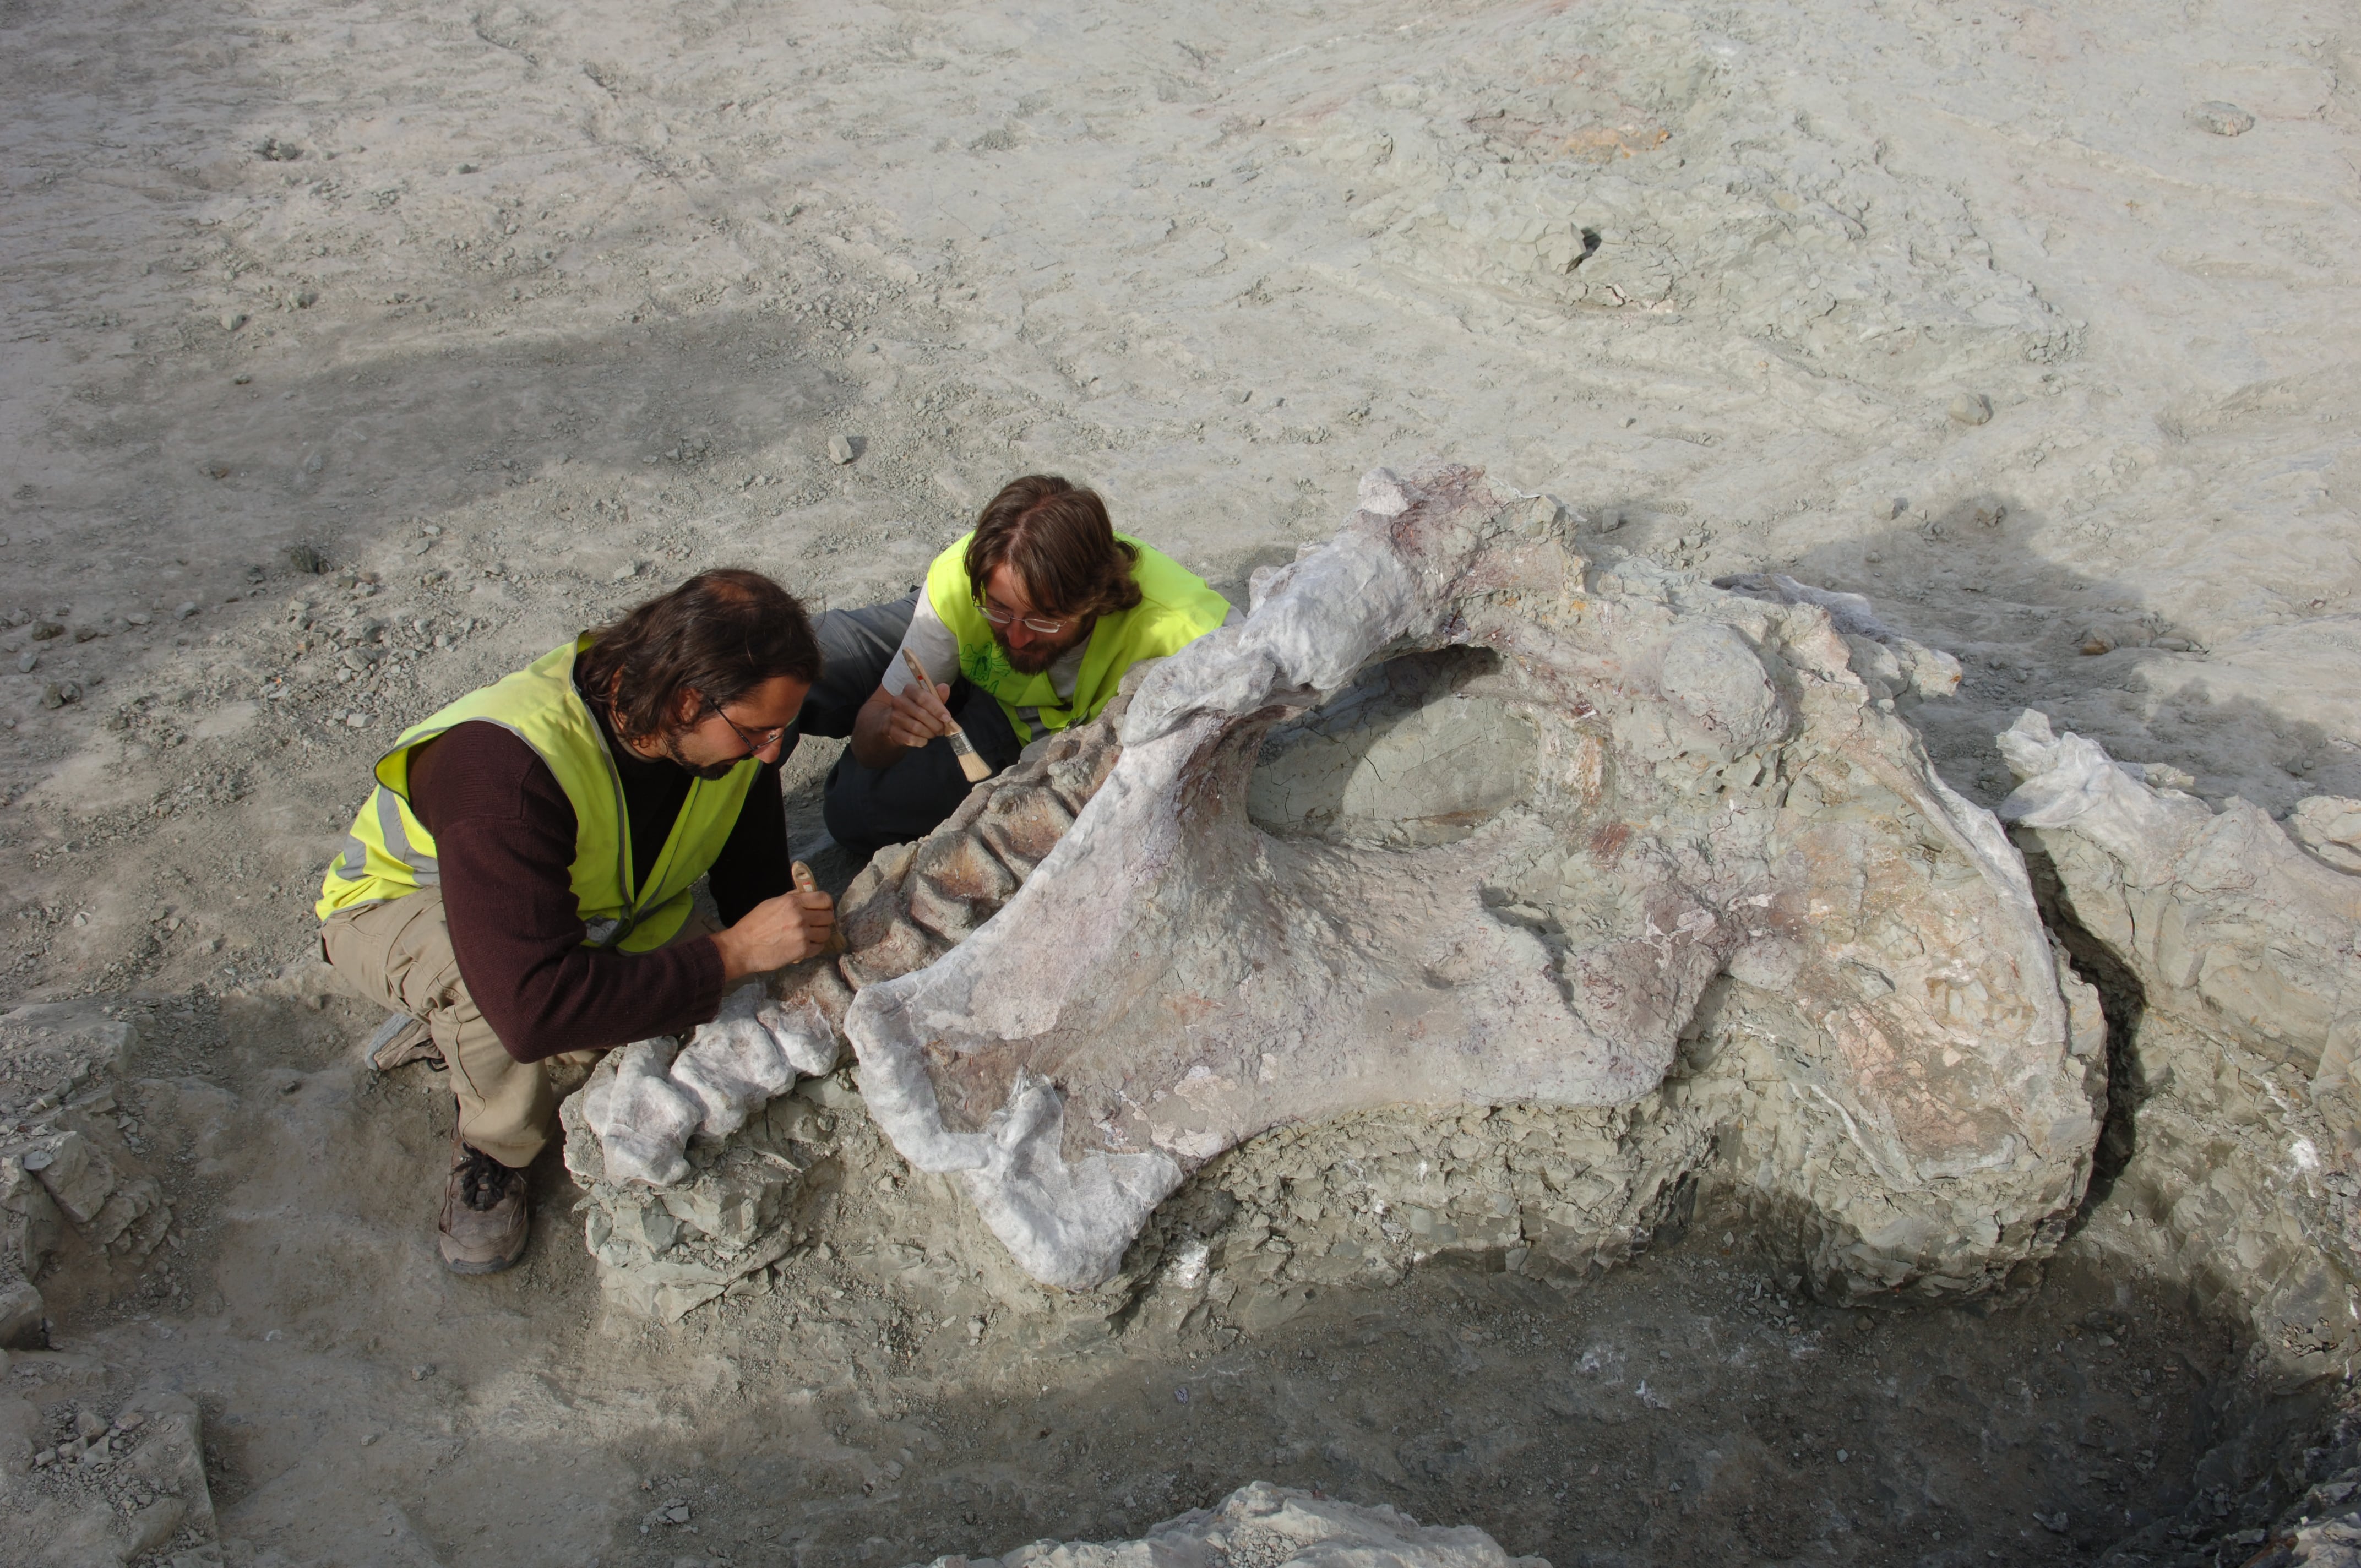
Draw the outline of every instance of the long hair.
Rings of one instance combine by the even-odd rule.
[[[1030,475],[1010,481],[983,510],[963,558],[972,591],[980,602],[990,574],[1004,564],[1013,568],[1037,609],[1044,614],[1081,618],[1129,609],[1141,603],[1142,594],[1131,575],[1137,550],[1115,536],[1104,503],[1095,492],[1056,476]]]
[[[771,578],[752,570],[727,568],[703,572],[592,633],[595,640],[578,660],[579,684],[588,694],[609,700],[616,728],[624,738],[640,739],[671,732],[679,726],[680,696],[693,690],[701,704],[699,715],[738,700],[769,679],[784,675],[810,685],[820,678],[823,659],[808,618],[800,602]]]

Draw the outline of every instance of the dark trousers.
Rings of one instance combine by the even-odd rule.
[[[883,768],[868,768],[845,751],[829,773],[824,788],[823,817],[830,836],[856,856],[867,857],[886,845],[920,839],[955,810],[971,788],[947,740],[939,738],[925,746],[903,751]],[[847,739],[861,707],[878,688],[913,616],[917,589],[900,599],[848,610],[830,610],[815,619],[815,630],[824,659],[823,677],[812,688],[783,749],[783,762],[804,734]],[[1014,764],[1023,748],[998,701],[950,672],[929,672],[937,680],[952,674],[950,707],[976,750],[996,773]]]

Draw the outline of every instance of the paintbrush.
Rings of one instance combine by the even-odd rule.
[[[983,782],[992,775],[993,770],[975,750],[961,728],[955,723],[947,737],[964,775],[971,784]],[[915,652],[906,647],[902,651],[907,668],[916,680],[931,692],[934,685]]]
[[[817,879],[807,864],[799,860],[790,863],[793,881],[797,890],[807,892],[819,891]],[[831,928],[829,939],[822,950],[826,954],[838,954],[846,950],[846,943],[840,925]]]

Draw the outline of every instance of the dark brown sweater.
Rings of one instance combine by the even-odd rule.
[[[712,939],[702,937],[639,954],[589,948],[569,882],[577,830],[574,808],[547,766],[524,740],[495,724],[467,721],[412,755],[411,807],[436,841],[445,915],[459,970],[473,1000],[512,1058],[529,1063],[565,1051],[609,1047],[662,1034],[680,1033],[716,1015],[723,988],[723,965]],[[724,923],[733,924],[756,905],[793,886],[776,763],[758,774],[708,880]],[[642,885],[677,816],[692,777],[670,761],[643,761],[614,743],[629,820],[635,885]]]

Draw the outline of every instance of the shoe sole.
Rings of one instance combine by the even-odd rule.
[[[517,1257],[479,1262],[455,1260],[446,1256],[442,1259],[447,1270],[463,1276],[479,1276],[502,1272],[515,1266],[522,1256],[521,1252]]]

